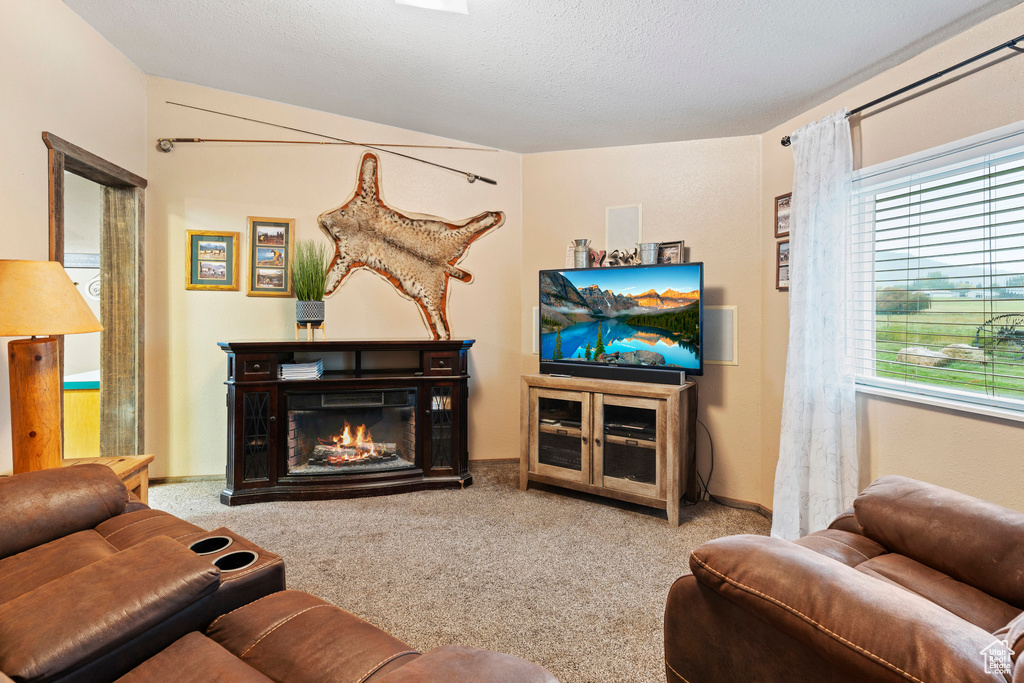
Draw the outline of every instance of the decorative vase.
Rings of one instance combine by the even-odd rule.
[[[639,243],[638,245],[640,252],[640,260],[641,264],[646,265],[656,264],[657,262],[658,251],[660,243]]]
[[[319,325],[324,321],[325,315],[325,304],[323,300],[317,301],[296,301],[296,322],[304,325],[306,324]]]
[[[589,257],[590,253],[589,246],[592,240],[588,239],[574,239],[575,246],[574,255],[575,268],[587,268],[589,264]]]

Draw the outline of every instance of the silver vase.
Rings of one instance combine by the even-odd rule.
[[[588,239],[577,239],[573,241],[575,245],[574,254],[574,262],[575,268],[587,268],[589,265],[589,246],[592,240]]]

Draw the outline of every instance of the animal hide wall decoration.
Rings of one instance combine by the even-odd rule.
[[[398,212],[385,204],[380,194],[379,158],[370,152],[362,157],[355,193],[345,204],[319,215],[318,222],[335,244],[336,250],[328,272],[326,294],[333,294],[357,268],[367,268],[383,277],[395,287],[401,295],[415,302],[434,340],[451,338],[447,311],[449,278],[454,278],[467,283],[473,280],[472,274],[455,266],[464,256],[470,244],[488,232],[501,226],[506,218],[502,211],[486,212],[460,222],[450,222],[434,216]]]

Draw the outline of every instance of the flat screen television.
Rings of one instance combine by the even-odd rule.
[[[544,270],[539,273],[540,322],[539,326],[540,372],[551,374],[672,384],[681,384],[686,374],[701,375],[703,371],[703,263],[685,263],[582,269]]]

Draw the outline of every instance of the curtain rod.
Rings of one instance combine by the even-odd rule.
[[[1011,49],[1024,53],[1024,49],[1017,47],[1017,43],[1024,41],[1024,34],[1013,39],[974,56],[959,63],[890,93],[858,107],[847,113],[847,118],[865,110],[944,76],[965,66],[1004,49]],[[782,146],[789,147],[791,143],[791,136],[784,136],[781,140]]]

